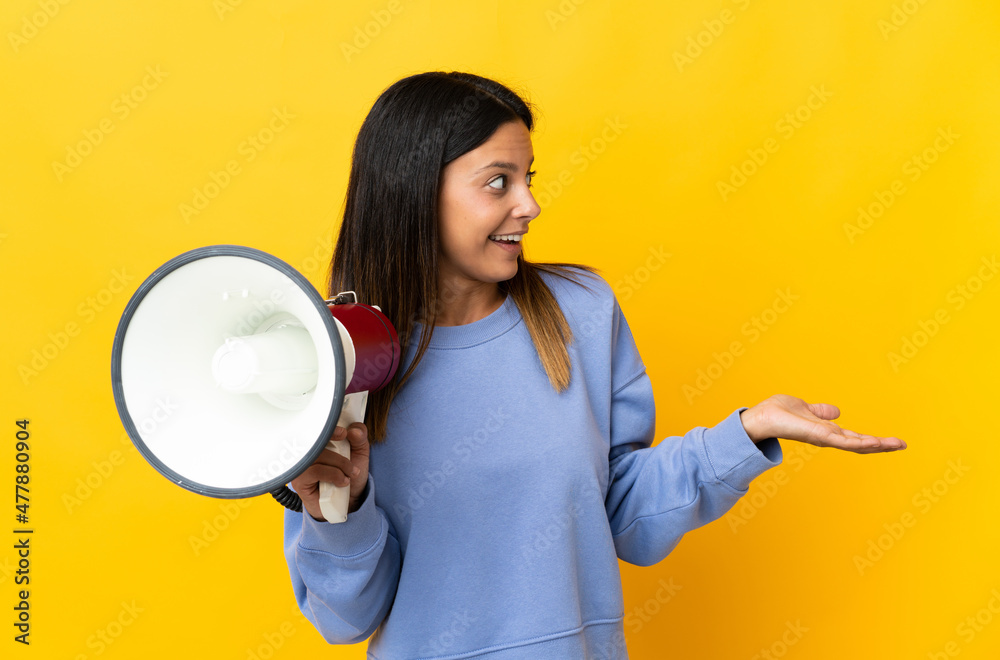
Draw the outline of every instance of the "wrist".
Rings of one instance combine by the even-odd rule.
[[[757,443],[770,437],[759,428],[759,424],[753,408],[741,411],[740,416],[741,422],[746,433],[752,442]]]
[[[350,497],[349,502],[348,514],[356,512],[362,505],[368,496],[369,490],[369,482],[367,478],[364,486],[360,493],[355,498],[354,496]]]

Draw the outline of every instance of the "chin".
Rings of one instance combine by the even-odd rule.
[[[517,262],[510,262],[499,264],[490,264],[485,268],[480,267],[474,275],[470,273],[472,279],[482,282],[498,284],[511,279],[517,274],[518,268]]]
[[[504,269],[503,273],[499,275],[497,279],[494,279],[496,283],[504,282],[513,278],[517,274],[518,268],[516,263],[510,268]]]

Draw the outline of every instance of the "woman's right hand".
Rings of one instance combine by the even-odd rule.
[[[329,482],[336,486],[350,485],[348,513],[355,512],[360,505],[360,496],[364,492],[368,477],[369,457],[369,446],[366,426],[360,422],[354,422],[346,428],[337,426],[331,439],[340,441],[346,438],[350,444],[350,459],[330,450],[324,450],[316,461],[300,475],[290,483],[301,499],[305,510],[316,520],[325,521],[319,505],[319,482]]]
[[[907,444],[896,436],[882,437],[858,433],[841,427],[832,421],[840,416],[840,409],[834,405],[823,403],[810,404],[800,398],[779,393],[740,413],[740,417],[748,437],[755,443],[771,437],[799,441],[822,447],[830,447],[862,454],[885,452],[906,449]]]

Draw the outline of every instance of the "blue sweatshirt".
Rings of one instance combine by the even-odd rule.
[[[696,427],[683,436],[669,437],[653,447],[655,414],[652,387],[628,326],[609,286],[599,278],[581,277],[582,285],[543,274],[573,330],[571,386],[560,394],[551,386],[517,308],[510,296],[494,313],[469,325],[435,328],[429,350],[391,406],[385,442],[371,446],[369,479],[360,508],[340,524],[318,522],[308,515],[286,511],[283,544],[299,608],[330,643],[356,643],[371,636],[367,657],[385,660],[428,658],[507,660],[549,658],[627,658],[623,627],[624,607],[618,559],[646,567],[663,560],[685,533],[720,517],[748,490],[750,480],[783,460],[776,438],[753,444],[742,426],[738,409],[712,428]],[[412,345],[403,362],[412,360]]]

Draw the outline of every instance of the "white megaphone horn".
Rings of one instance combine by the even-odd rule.
[[[359,304],[351,291],[326,301],[297,270],[270,254],[248,247],[220,245],[196,249],[173,258],[147,278],[129,301],[117,328],[112,351],[112,383],[116,405],[124,426],[137,449],[155,469],[178,485],[199,494],[221,498],[243,498],[269,493],[287,507],[301,512],[301,499],[285,485],[308,468],[326,448],[350,457],[349,442],[329,440],[335,427],[364,421],[368,393],[390,382],[399,365],[400,347],[395,329],[377,307]],[[350,488],[320,483],[320,507],[328,522],[346,521]]]

